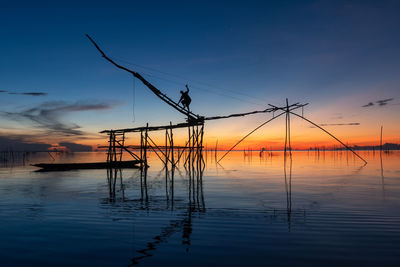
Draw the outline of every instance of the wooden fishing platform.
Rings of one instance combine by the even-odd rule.
[[[203,117],[199,119],[189,119],[188,122],[175,124],[170,123],[169,125],[155,126],[149,126],[147,123],[145,127],[128,128],[111,130],[104,130],[99,133],[106,133],[109,137],[108,139],[107,162],[113,162],[122,161],[123,155],[124,152],[128,153],[131,157],[139,162],[141,168],[145,168],[149,167],[148,162],[148,152],[151,151],[166,165],[171,164],[171,166],[176,166],[186,151],[185,164],[190,164],[188,158],[191,158],[192,161],[199,160],[203,161],[201,153],[203,149],[204,121]],[[188,129],[188,138],[185,145],[178,146],[174,145],[173,129],[186,128]],[[140,133],[140,145],[125,145],[125,135],[128,133]],[[155,131],[165,131],[165,140],[164,144],[157,144],[156,141],[151,138],[150,133]],[[105,146],[100,147],[104,148]]]
[[[151,148],[165,165],[166,170],[170,162],[173,168],[179,161],[184,152],[187,151],[185,162],[189,167],[195,164],[204,163],[202,155],[203,146],[204,122],[210,120],[225,119],[263,113],[272,113],[272,117],[254,129],[241,139],[224,154],[218,161],[220,161],[240,143],[253,133],[270,122],[284,115],[286,116],[286,123],[285,144],[284,151],[291,153],[290,126],[290,116],[293,115],[304,120],[323,131],[329,135],[366,163],[366,161],[343,142],[319,125],[304,117],[304,107],[309,103],[298,103],[290,104],[286,98],[286,105],[282,106],[277,106],[269,104],[266,109],[221,116],[207,117],[196,114],[191,111],[188,104],[184,104],[180,105],[181,99],[177,102],[169,97],[137,72],[119,64],[105,54],[94,40],[90,36],[86,34],[87,37],[94,46],[100,53],[102,57],[116,67],[130,74],[135,78],[141,81],[153,94],[187,118],[186,123],[172,124],[161,126],[149,126],[147,122],[146,127],[141,127],[112,130],[106,130],[99,132],[108,134],[109,140],[107,159],[107,163],[122,162],[123,151],[129,153],[135,160],[139,161],[141,168],[147,168],[147,151]],[[188,128],[188,138],[184,146],[179,148],[174,146],[173,135],[173,130],[179,128]],[[125,146],[125,133],[140,133],[140,145],[136,146]],[[148,133],[153,131],[165,131],[165,142],[164,146],[157,145]],[[140,156],[129,149],[134,147],[140,149]],[[294,112],[294,110],[302,109],[301,115]],[[174,150],[179,152],[175,161]],[[186,84],[187,94],[190,88]],[[275,112],[279,113],[275,117]]]

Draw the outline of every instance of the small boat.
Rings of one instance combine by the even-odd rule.
[[[63,171],[83,169],[97,169],[120,168],[138,168],[141,166],[137,165],[141,162],[138,160],[133,160],[132,161],[128,161],[106,162],[83,163],[45,163],[33,164],[31,165],[37,167],[42,168],[38,171]]]

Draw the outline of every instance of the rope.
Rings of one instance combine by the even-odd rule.
[[[150,77],[165,81],[171,83],[179,85],[183,85],[187,83],[187,79],[182,76],[168,73],[133,63],[116,57],[109,57],[112,59],[118,60],[127,64],[130,65],[149,70],[150,71],[162,74],[170,77],[174,77],[183,81],[181,82],[177,81],[158,76],[153,74],[151,74],[145,71],[141,71],[141,74]],[[214,86],[204,82],[193,80],[191,80],[191,83],[195,83],[211,88],[216,89],[235,94],[256,100],[261,101],[260,98],[232,90],[226,89],[220,87]],[[195,89],[213,94],[231,98],[240,101],[262,106],[262,103],[256,103],[252,101],[242,99],[242,98],[222,93],[192,85],[191,88],[195,88]]]
[[[197,90],[210,93],[212,94],[230,98],[241,102],[245,102],[256,105],[260,106],[264,106],[264,104],[258,103],[244,99],[234,96],[226,94],[219,92],[217,92],[203,88],[197,87],[199,86],[193,86],[192,84],[191,88]],[[145,72],[141,72],[142,75],[145,76],[160,80],[174,84],[181,85],[181,86],[185,84],[184,82],[179,82],[168,79],[151,74]]]

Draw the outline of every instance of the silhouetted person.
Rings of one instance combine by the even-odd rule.
[[[186,86],[187,90],[185,92],[181,90],[180,92],[181,94],[180,100],[179,100],[178,104],[181,103],[182,103],[183,107],[186,108],[189,112],[190,110],[190,108],[189,108],[191,101],[191,99],[189,95],[189,88],[187,84]]]

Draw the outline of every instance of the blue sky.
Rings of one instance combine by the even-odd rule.
[[[367,115],[361,105],[383,99],[393,98],[388,106],[376,110],[381,116],[393,118],[399,111],[400,25],[398,1],[132,1],[40,2],[20,2],[0,3],[1,42],[0,47],[0,90],[7,91],[0,94],[2,135],[16,132],[41,134],[47,126],[23,117],[19,120],[5,116],[3,112],[16,113],[57,101],[65,110],[51,119],[63,121],[68,125],[81,126],[80,130],[89,134],[103,129],[144,125],[147,121],[154,124],[183,121],[181,115],[163,103],[131,76],[117,69],[103,59],[86,38],[84,34],[89,33],[108,55],[120,63],[141,73],[172,98],[179,99],[179,92],[187,82],[191,86],[192,110],[203,115],[216,115],[264,108],[268,103],[281,104],[286,96],[294,102],[310,102],[309,113],[322,123],[329,123],[335,113],[345,112],[361,120]],[[109,104],[108,108],[65,109],[66,105],[78,105]],[[6,92],[46,92],[44,96],[12,94]],[[74,138],[63,133],[51,133],[57,140]],[[264,119],[255,117],[242,123],[251,125]]]

